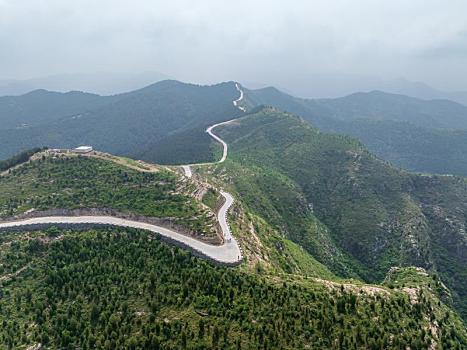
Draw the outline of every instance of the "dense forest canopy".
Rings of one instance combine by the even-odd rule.
[[[189,180],[173,167],[158,166],[96,152],[84,156],[35,148],[0,163],[0,219],[55,209],[92,209],[168,220],[201,239],[217,237],[214,214],[220,203],[219,188],[234,192],[237,201],[229,217],[231,229],[244,249],[245,263],[237,268],[218,267],[194,257],[188,252],[162,244],[157,235],[130,229],[105,228],[75,232],[54,228],[43,231],[11,233],[1,232],[0,244],[0,346],[13,349],[41,345],[47,348],[214,349],[276,349],[317,348],[355,349],[446,348],[461,349],[467,346],[465,319],[467,314],[465,240],[467,180],[463,177],[419,175],[403,171],[373,156],[360,141],[343,135],[323,133],[296,116],[258,105],[261,99],[250,96],[243,103],[251,108],[248,115],[215,130],[230,146],[226,163],[193,168],[196,177]],[[139,141],[134,152],[143,158],[170,163],[190,163],[194,159],[210,160],[221,151],[204,132],[207,125],[239,114],[231,100],[237,93],[233,82],[205,88],[167,80],[134,93],[116,96],[85,115],[50,121],[59,128],[47,135],[60,140],[63,125],[76,127],[77,134],[101,136],[104,142],[115,140],[116,134],[98,134],[111,124],[121,132],[119,137],[133,144],[125,135],[131,127]],[[421,129],[417,115],[410,121],[380,120],[368,110],[369,120],[323,113],[318,121],[373,125],[408,123],[408,130]],[[2,131],[12,139],[18,133],[41,130],[41,125]],[[290,104],[290,99],[276,91],[265,90],[281,103]],[[305,114],[314,102],[293,100]],[[361,96],[352,96],[346,103],[354,104],[358,115]],[[166,125],[151,119],[160,113],[171,120]],[[90,104],[97,103],[98,96],[67,95],[86,99]],[[438,124],[431,132],[454,134]],[[128,110],[131,106],[134,119],[129,127]],[[214,93],[218,98],[205,113]]]
[[[144,172],[100,158],[73,155],[56,157],[45,155],[14,170],[0,178],[0,217],[7,217],[33,210],[94,208],[99,209],[109,208],[121,212],[159,218],[171,218],[174,223],[185,226],[195,234],[216,235],[208,226],[212,223],[213,214],[205,209],[188,194],[193,190],[189,184],[182,182],[176,174],[162,167],[153,172]]]
[[[419,266],[439,273],[443,281],[451,288],[457,309],[466,317],[467,313],[466,280],[466,260],[467,242],[463,234],[467,217],[467,179],[459,177],[417,175],[402,171],[374,157],[357,141],[345,136],[322,133],[306,124],[298,118],[270,108],[265,109],[222,128],[219,133],[230,144],[230,155],[226,166],[229,173],[242,175],[229,177],[232,186],[249,208],[272,224],[285,235],[302,246],[322,263],[339,275],[358,276],[368,281],[381,282],[390,268],[394,266]]]
[[[246,103],[251,106],[269,105],[302,117],[316,127],[324,131],[350,135],[362,141],[370,151],[382,158],[406,169],[421,172],[444,174],[467,175],[467,160],[465,156],[467,149],[467,106],[447,100],[423,100],[406,96],[376,91],[368,93],[357,93],[340,98],[330,99],[302,99],[290,96],[272,87],[258,90],[246,90]]]
[[[84,144],[88,144],[101,151],[157,162],[176,163],[212,160],[209,138],[205,133],[206,127],[214,123],[234,118],[242,113],[231,103],[239,96],[234,83],[230,82],[209,86],[186,84],[177,81],[165,80],[136,91],[108,97],[78,93],[63,94],[40,91],[18,97],[0,98],[0,137],[2,144],[0,151],[0,159],[4,159],[29,148],[46,146],[53,148],[71,148]],[[159,148],[167,149],[167,144],[175,148],[170,153],[172,158],[167,159],[166,152],[160,152]],[[22,125],[11,125],[18,122]]]
[[[440,330],[435,342],[444,348],[461,349],[467,345],[467,338],[456,316],[429,294],[420,291],[417,297],[419,301],[412,304],[407,294],[390,290],[373,295],[346,291],[342,285],[329,289],[321,284],[306,279],[290,280],[279,278],[273,280],[231,268],[215,267],[177,248],[170,247],[143,232],[132,230],[94,230],[76,233],[60,231],[52,228],[44,232],[5,234],[1,236],[2,247],[19,236],[24,238],[10,245],[0,256],[2,274],[23,267],[24,271],[16,276],[1,280],[0,317],[0,343],[2,348],[13,349],[40,343],[48,348],[117,349],[293,349],[301,348],[320,349],[326,348],[343,349],[400,349],[408,346],[412,349],[427,349],[432,343],[429,325],[435,322]]]

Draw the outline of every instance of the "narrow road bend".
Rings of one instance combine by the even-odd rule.
[[[242,259],[242,253],[239,245],[232,234],[227,219],[227,215],[230,208],[234,202],[233,196],[229,193],[224,191],[219,191],[225,200],[224,203],[217,213],[217,217],[224,239],[223,245],[211,245],[203,242],[170,229],[147,223],[109,216],[52,216],[31,218],[5,222],[0,222],[0,230],[17,229],[21,228],[30,229],[37,227],[50,226],[63,224],[66,225],[106,225],[122,227],[128,227],[145,230],[159,234],[169,240],[175,241],[199,253],[203,256],[224,264],[238,264]],[[223,163],[226,159],[228,152],[228,145],[219,137],[213,133],[213,128],[233,122],[231,120],[221,123],[215,124],[207,128],[206,132],[223,146],[223,154],[220,160],[214,163]],[[236,89],[240,92],[240,97],[232,102],[235,106],[245,113],[245,108],[239,105],[244,98],[244,94],[239,84],[236,82]],[[186,177],[192,178],[192,171],[190,165],[183,165],[182,168]],[[214,164],[212,163],[206,163],[201,165]]]

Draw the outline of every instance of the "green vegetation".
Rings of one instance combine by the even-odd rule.
[[[441,130],[415,126],[406,122],[388,121],[354,120],[356,121],[337,123],[331,131],[350,135],[359,139],[366,144],[371,152],[384,159],[396,165],[409,170],[442,174],[451,174],[467,176],[467,167],[465,154],[467,153],[467,130]]]
[[[312,257],[325,264],[335,273],[341,276],[359,278],[352,266],[356,264],[338,248],[330,236],[329,229],[317,219],[299,187],[289,178],[271,168],[256,165],[254,160],[250,163],[249,159],[240,164],[230,159],[235,159],[234,150],[230,155],[225,165],[227,169],[226,174],[232,174],[230,180],[233,185],[230,190],[237,193],[241,201],[246,207],[246,211],[251,213],[257,226],[256,230],[261,237],[261,241],[271,247],[270,255],[278,255],[275,260],[279,260],[283,270],[289,273],[298,270],[293,267],[294,263],[284,261],[285,255],[295,261],[294,255],[283,248],[290,247],[283,238],[290,239],[305,249]],[[216,172],[211,180],[211,182],[222,175]],[[217,167],[217,171],[222,171],[223,167]],[[261,217],[261,221],[255,216]],[[303,270],[303,266],[298,269]]]
[[[116,164],[111,161],[90,157],[74,156],[57,158],[47,156],[26,164],[13,170],[8,174],[0,178],[0,216],[10,216],[25,212],[33,208],[37,210],[57,209],[96,208],[110,208],[125,213],[139,214],[150,217],[172,218],[175,223],[185,226],[198,233],[213,234],[207,227],[210,222],[209,213],[204,209],[191,197],[186,194],[190,188],[184,189],[175,174],[165,169],[155,172],[142,172]]]
[[[20,96],[0,96],[0,129],[5,130],[19,128],[26,128],[56,121],[62,118],[76,116],[89,110],[98,108],[115,100],[117,97],[104,97],[93,94],[75,91],[64,93],[55,92],[43,90],[36,90]]]
[[[211,208],[212,210],[216,210],[217,209],[221,199],[219,192],[212,188],[209,188],[203,196],[202,200],[204,204]]]
[[[163,81],[139,90],[110,97],[104,97],[93,95],[66,94],[37,92],[37,101],[28,95],[14,98],[17,107],[11,110],[9,99],[0,100],[0,124],[8,120],[34,120],[36,111],[45,117],[27,127],[0,128],[0,137],[2,144],[0,159],[9,157],[23,150],[34,147],[71,148],[84,143],[92,145],[95,149],[119,155],[161,163],[188,163],[211,160],[211,152],[209,138],[205,132],[206,127],[217,122],[233,118],[241,113],[232,103],[238,93],[233,82],[209,86],[202,86],[172,81]],[[166,153],[167,143],[171,147]],[[51,93],[54,98],[47,98]]]
[[[439,100],[427,101],[409,97],[376,91],[368,93],[358,93],[335,99],[300,99],[283,93],[273,88],[246,91],[246,98],[248,106],[269,105],[299,115],[316,127],[324,131],[350,135],[364,142],[371,152],[382,158],[406,169],[423,172],[447,174],[467,175],[467,159],[465,155],[467,151],[467,107],[447,100]]]
[[[51,229],[45,232],[7,234],[1,236],[0,265],[4,271],[18,271],[18,267],[24,267],[19,273],[2,278],[0,305],[0,347],[7,349],[22,349],[41,342],[46,348],[81,349],[296,349],[304,348],[317,349],[382,349],[426,349],[432,344],[441,349],[463,349],[467,344],[467,336],[457,317],[443,305],[420,292],[419,301],[412,305],[406,293],[394,291],[373,295],[349,291],[342,287],[329,288],[307,279],[271,279],[233,269],[216,267],[193,257],[189,253],[161,243],[157,238],[136,230],[98,230],[76,233]]]
[[[467,179],[459,177],[414,175],[396,168],[370,154],[362,143],[347,136],[324,134],[296,117],[270,108],[257,108],[250,115],[215,131],[229,143],[229,157],[224,164],[196,168],[199,175],[235,194],[237,200],[228,217],[232,231],[241,244],[246,261],[238,269],[217,267],[161,242],[156,235],[129,229],[103,229],[74,232],[53,228],[42,232],[0,233],[0,348],[19,349],[40,343],[48,348],[79,349],[209,349],[406,349],[462,349],[467,347],[467,272],[465,226],[467,222]],[[1,163],[5,169],[21,164],[0,176],[0,218],[38,210],[93,208],[167,219],[194,232],[213,235],[212,215],[219,202],[219,193],[209,188],[199,204],[193,197],[195,186],[164,167],[147,166],[130,159],[106,159],[84,156],[35,156],[36,160],[23,164],[36,149]],[[47,124],[0,132],[6,151],[51,141],[50,145],[68,146],[84,140],[98,148],[157,161],[176,163],[210,160],[220,149],[204,132],[206,125],[233,117],[237,112],[230,101],[236,93],[232,82],[207,88],[168,81],[135,92],[114,97],[111,103],[70,118],[59,118]],[[358,126],[364,94],[333,104],[295,100],[297,110],[331,129],[343,125]],[[375,103],[370,104],[359,132],[372,134],[370,125],[398,124],[388,130],[387,135],[409,121],[400,119],[401,113],[387,116],[396,120],[379,120],[378,114],[388,108]],[[403,139],[417,140],[412,133],[425,115],[413,115]],[[443,128],[441,115],[435,107],[431,127]],[[245,102],[250,107],[264,101],[250,94]],[[287,105],[291,100],[281,95],[275,102]],[[461,112],[448,123],[462,123]],[[435,130],[444,136],[454,131]],[[365,285],[362,281],[383,285]]]
[[[328,280],[339,281],[339,279],[325,266],[319,262],[299,245],[293,242],[282,234],[259,216],[253,213],[247,208],[243,208],[241,203],[237,201],[235,205],[236,207],[231,216],[230,225],[231,229],[235,236],[241,243],[246,261],[244,268],[249,269],[254,269],[257,273],[266,274],[273,276],[288,274],[320,278],[324,278]]]
[[[43,150],[44,149],[37,148],[33,148],[35,149],[28,150],[20,153],[6,160],[2,161],[0,161],[0,171],[5,171],[15,166],[26,162],[29,160],[31,156]]]
[[[215,161],[216,157],[212,154],[212,139],[205,131],[207,125],[202,125],[186,131],[176,132],[165,137],[156,143],[152,144],[149,148],[137,156],[142,159],[162,164],[171,164],[169,165],[200,163]]]
[[[407,122],[413,125],[433,129],[467,130],[467,106],[447,100],[424,100],[397,94],[392,94],[379,91],[373,91],[366,93],[355,93],[341,98],[329,99],[302,100],[307,106],[314,109],[324,115],[345,121],[361,119],[374,120],[390,120],[394,121]]]
[[[465,236],[467,182],[466,178],[415,175],[401,171],[375,158],[357,141],[344,136],[324,134],[302,122],[299,118],[266,108],[260,112],[242,119],[219,130],[220,136],[229,143],[230,152],[225,171],[220,165],[213,175],[213,179],[225,176],[248,210],[263,218],[282,234],[303,247],[315,258],[339,276],[358,277],[370,282],[381,282],[392,266],[419,266],[438,273],[441,279],[451,289],[457,310],[467,317],[466,241]]]
[[[388,273],[383,284],[393,288],[424,288],[434,294],[439,298],[448,302],[452,302],[450,292],[447,288],[441,281],[438,275],[434,274],[430,274],[422,268],[412,267],[393,267]]]

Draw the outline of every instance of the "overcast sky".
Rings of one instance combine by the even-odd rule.
[[[157,71],[182,80],[204,83],[225,80],[272,83],[286,87],[302,84],[318,75],[341,74],[389,79],[404,78],[428,83],[438,88],[452,90],[460,89],[467,90],[467,0],[436,1],[424,0],[341,0],[280,0],[134,0],[128,1],[108,0],[0,0],[0,79],[13,78],[26,78],[63,73],[111,71],[139,72],[146,71]]]

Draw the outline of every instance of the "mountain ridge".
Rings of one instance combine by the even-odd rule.
[[[463,267],[466,263],[467,240],[463,233],[467,212],[464,199],[467,194],[467,179],[462,177],[424,176],[400,170],[374,156],[359,142],[348,137],[323,133],[296,117],[271,109],[266,108],[261,111],[241,119],[222,128],[219,135],[230,144],[230,157],[225,165],[235,174],[242,168],[241,176],[228,178],[240,197],[253,211],[273,224],[292,240],[301,245],[322,263],[338,274],[346,273],[338,266],[346,266],[368,281],[381,281],[391,267],[413,265],[436,270],[453,291],[457,307],[466,316]],[[290,195],[291,187],[283,184],[285,180],[296,187]],[[322,253],[331,251],[336,252],[330,257]],[[311,222],[317,219],[320,224],[311,226]]]
[[[191,132],[197,141],[197,148],[187,144],[182,145],[181,152],[187,152],[203,161],[211,159],[210,142],[203,129],[211,124],[233,118],[241,112],[231,103],[238,94],[233,81],[209,86],[201,86],[193,84],[187,84],[171,80],[152,84],[142,89],[128,93],[107,97],[97,97],[98,104],[91,108],[81,108],[80,112],[58,109],[54,115],[48,115],[52,121],[24,128],[8,129],[0,130],[0,136],[4,146],[0,153],[0,158],[6,158],[22,150],[40,146],[47,146],[55,148],[71,148],[81,144],[90,144],[98,149],[121,155],[137,157],[146,154],[151,154],[151,148],[156,147],[158,142],[165,143],[164,139],[175,133]],[[0,113],[0,120],[8,118]],[[54,95],[67,98],[68,94]],[[188,163],[199,159],[189,159]],[[14,114],[7,117],[15,119]]]
[[[420,172],[462,175],[467,175],[467,159],[458,156],[467,152],[467,107],[450,101],[440,100],[423,100],[394,94],[380,93],[358,93],[341,98],[312,100],[296,98],[273,88],[272,89],[246,90],[246,103],[250,108],[261,105],[269,105],[300,116],[323,131],[349,135],[362,140],[371,151],[380,157],[406,169]],[[452,145],[451,149],[446,149],[446,145]],[[371,102],[376,95],[376,102]],[[395,99],[397,103],[388,102]],[[454,154],[450,150],[456,150]]]
[[[414,348],[461,348],[467,341],[464,324],[450,308],[450,296],[443,292],[441,282],[447,280],[444,268],[433,269],[423,244],[426,238],[418,225],[415,232],[405,232],[402,242],[408,246],[395,257],[383,255],[386,261],[368,256],[364,249],[353,249],[355,243],[344,237],[356,232],[371,209],[397,210],[400,192],[430,190],[421,194],[428,207],[433,205],[433,191],[445,193],[435,205],[447,210],[452,223],[459,224],[446,204],[456,207],[461,199],[449,197],[459,184],[449,177],[416,177],[426,182],[410,183],[411,174],[399,171],[368,153],[361,142],[346,136],[326,134],[314,128],[298,117],[269,108],[258,109],[221,127],[220,134],[229,144],[229,154],[224,163],[194,168],[195,177],[211,179],[237,194],[240,201],[235,207],[230,218],[233,232],[245,249],[246,264],[231,270],[213,267],[175,248],[170,248],[141,232],[128,229],[92,229],[78,233],[56,229],[49,231],[10,233],[2,246],[14,259],[3,262],[6,298],[0,299],[0,306],[9,316],[14,308],[21,310],[7,326],[0,340],[14,344],[38,342],[46,346],[115,343],[115,347],[208,346],[221,344],[219,333],[228,332],[235,337],[224,337],[222,348],[253,348],[269,339],[271,348],[303,348],[307,343],[320,348],[348,348],[352,346],[392,348],[407,346]],[[120,169],[103,160],[95,162],[79,156],[71,159],[41,159],[12,171],[0,184],[13,196],[24,196],[14,200],[2,198],[10,209],[41,205],[84,205],[97,199],[113,206],[137,203],[142,211],[154,201],[143,194],[131,200],[117,193],[125,188],[133,194],[143,189],[132,184],[142,181],[149,192],[165,186],[164,206],[150,205],[153,211],[171,212],[173,200],[181,210],[183,206],[169,190],[179,187],[169,183],[182,175],[169,176],[165,171],[157,171],[155,184],[151,177]],[[371,273],[382,285],[369,285],[357,280],[342,280],[327,270],[326,266],[335,267],[346,265],[351,277],[353,269],[368,280]],[[375,244],[371,232],[378,225],[368,220],[369,228],[355,238],[381,254],[380,234]],[[32,317],[41,326],[34,335],[23,331],[23,324]],[[461,288],[448,280],[457,307]],[[452,244],[453,233],[446,233],[437,244]],[[42,308],[42,300],[53,306],[50,313],[34,313]],[[336,322],[351,325],[350,329],[359,329],[358,336],[343,327],[332,327]],[[410,229],[415,223],[399,214],[403,225]],[[194,224],[183,210],[177,211],[186,224]],[[24,336],[12,340],[7,334],[15,330]],[[63,317],[68,309],[67,322],[54,322],[55,316]],[[280,331],[285,327],[289,336],[292,330],[298,334],[291,339]],[[387,271],[398,261],[406,267]],[[428,271],[410,268],[412,264],[425,266]],[[105,332],[105,324],[113,324],[113,333]],[[355,202],[341,201],[344,196],[355,197]],[[442,233],[447,227],[442,224],[435,230]],[[345,222],[353,218],[357,223],[348,226]],[[140,163],[121,159],[134,167]],[[403,209],[411,208],[410,197]],[[37,173],[38,179],[30,179],[31,173]],[[84,335],[79,329],[93,329]],[[23,296],[18,290],[31,290]],[[187,193],[194,193],[187,182]],[[241,322],[254,326],[242,328]],[[435,222],[443,223],[444,214]],[[27,251],[29,260],[21,260]],[[412,237],[418,246],[411,247]],[[210,206],[217,207],[215,197]],[[181,324],[182,336],[176,330]],[[242,339],[235,344],[229,339]],[[20,241],[20,236],[32,239]],[[438,270],[441,277],[432,274]],[[79,312],[73,306],[77,301]]]

